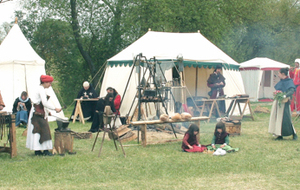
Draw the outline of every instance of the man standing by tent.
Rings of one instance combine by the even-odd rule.
[[[5,105],[2,98],[1,91],[0,92],[0,110],[2,110],[5,106]]]
[[[296,90],[293,96],[291,103],[291,111],[297,110],[297,114],[300,114],[300,71],[299,67],[300,63],[300,59],[296,59],[295,62],[295,68],[290,69],[289,74],[290,78],[292,78],[294,83],[296,87]]]
[[[224,95],[224,93],[223,89],[225,85],[225,79],[223,75],[221,74],[222,68],[222,66],[221,65],[217,65],[213,73],[211,74],[210,75],[207,81],[207,86],[211,88],[211,90],[208,94],[210,97],[210,99],[216,99],[219,97]],[[219,108],[220,112],[225,113],[225,101],[219,101]]]

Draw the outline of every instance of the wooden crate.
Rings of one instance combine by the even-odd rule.
[[[132,130],[128,128],[127,129],[128,125],[124,125],[120,126],[117,130],[119,138],[120,141],[121,139],[121,142],[126,142],[131,141],[136,139],[137,137],[132,131]],[[116,133],[109,132],[108,135],[109,133],[109,138],[112,139],[117,139],[117,137]]]
[[[241,133],[241,122],[233,122],[235,123],[231,122],[225,122],[226,132],[231,135],[233,136],[236,135],[240,135]]]

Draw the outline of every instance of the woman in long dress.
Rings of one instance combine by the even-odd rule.
[[[32,94],[31,99],[33,105],[29,115],[27,136],[26,147],[30,149],[35,151],[35,155],[42,155],[49,156],[53,155],[48,151],[53,148],[50,130],[48,122],[48,117],[50,113],[49,110],[55,110],[57,113],[61,111],[61,108],[56,108],[48,102],[49,96],[46,95],[45,89],[50,87],[54,77],[47,75],[42,75],[40,78],[41,83],[34,94]]]
[[[292,96],[296,89],[292,79],[288,77],[288,68],[281,68],[278,74],[280,81],[275,85],[275,89],[281,91],[285,94],[283,98],[288,98],[288,101],[279,103],[278,100],[274,100],[272,107],[269,124],[269,131],[268,132],[278,137],[274,140],[282,140],[284,136],[288,136],[293,135],[293,140],[297,140],[298,137],[297,137],[295,129],[292,123],[291,114],[290,104],[290,100]]]

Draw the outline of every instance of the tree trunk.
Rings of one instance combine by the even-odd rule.
[[[123,0],[119,0],[117,3],[114,13],[113,29],[111,49],[112,49],[113,54],[116,54],[120,49],[121,37],[121,33],[122,33],[120,28],[121,22],[122,9],[123,5]]]
[[[71,23],[74,35],[76,42],[77,45],[80,52],[87,64],[89,69],[92,76],[94,76],[96,72],[93,62],[90,56],[84,49],[80,39],[79,28],[78,20],[77,17],[76,0],[70,0],[71,8],[71,13],[72,19]]]

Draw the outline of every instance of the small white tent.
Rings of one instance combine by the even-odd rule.
[[[22,91],[27,91],[30,98],[31,93],[39,86],[40,82],[40,76],[46,73],[45,70],[45,61],[36,53],[27,40],[18,25],[15,23],[3,41],[0,46],[0,89],[5,105],[4,111],[12,112],[13,103],[16,98],[20,96]],[[54,106],[61,107],[59,102],[51,86],[47,91],[47,93],[50,97],[50,99]],[[62,112],[56,116],[64,117],[63,112]],[[56,113],[50,113],[56,115]]]
[[[100,96],[105,96],[106,92],[105,89],[110,86],[116,89],[122,97],[124,91],[125,85],[128,80],[135,56],[141,53],[148,59],[155,57],[155,58],[170,67],[166,66],[166,77],[168,81],[172,81],[172,68],[174,65],[178,65],[178,55],[183,57],[184,70],[183,75],[184,83],[193,96],[206,96],[210,89],[207,87],[206,82],[210,74],[212,73],[215,66],[222,64],[223,68],[223,74],[226,79],[225,94],[228,96],[245,93],[242,78],[239,71],[239,64],[232,59],[216,46],[199,33],[178,33],[160,32],[148,31],[146,34],[119,53],[109,59],[101,87]],[[138,83],[137,74],[134,73],[125,96],[123,104],[121,108],[121,115],[127,114],[133,99],[137,90],[136,89]]]
[[[244,83],[246,93],[250,95],[249,96],[255,98],[250,100],[252,101],[257,101],[262,98],[273,98],[274,86],[280,80],[278,76],[277,75],[276,71],[280,70],[280,68],[289,68],[290,66],[286,64],[267,58],[258,57],[247,61],[240,64],[240,69],[241,73]]]

